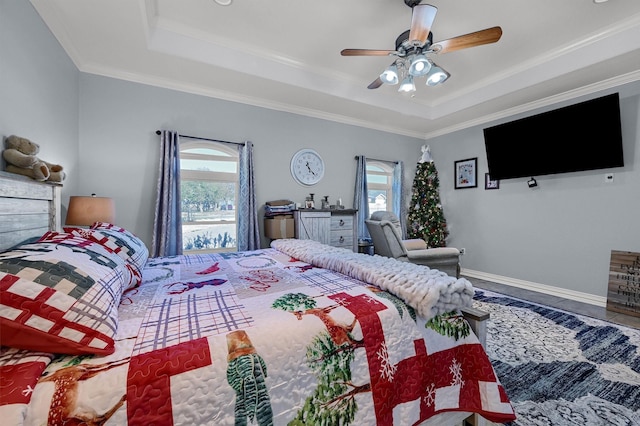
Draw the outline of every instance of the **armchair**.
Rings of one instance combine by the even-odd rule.
[[[427,248],[426,241],[418,239],[403,240],[399,219],[393,213],[385,211],[379,211],[373,213],[369,219],[365,221],[373,242],[375,254],[400,260],[427,266],[432,269],[437,269],[451,276],[458,278],[460,271],[459,257],[460,253],[458,249],[449,247]]]

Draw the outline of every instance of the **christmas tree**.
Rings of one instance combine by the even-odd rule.
[[[433,161],[428,157],[425,161],[423,156],[423,160],[418,163],[413,185],[407,225],[407,233],[409,238],[414,238],[423,239],[429,248],[446,246],[446,238],[449,234],[444,216],[439,194],[439,182],[437,170]]]

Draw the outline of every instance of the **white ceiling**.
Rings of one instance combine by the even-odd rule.
[[[396,37],[411,26],[411,9],[401,0],[234,0],[230,6],[221,6],[213,0],[30,0],[80,71],[163,87],[422,138],[434,136],[640,80],[640,0],[611,0],[597,5],[591,0],[424,0],[439,8],[432,29],[434,42],[496,26],[502,27],[503,35],[499,42],[431,57],[451,74],[450,80],[434,88],[419,83],[413,97],[397,92],[397,86],[383,86],[373,91],[366,88],[394,59],[389,57],[344,57],[339,54],[343,48],[394,49]]]

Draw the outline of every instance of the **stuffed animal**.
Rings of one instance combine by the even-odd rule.
[[[25,138],[12,135],[5,139],[6,148],[3,152],[3,156],[7,164],[6,171],[27,176],[38,181],[62,182],[66,177],[62,166],[57,164],[52,164],[37,157],[40,147],[39,145]]]

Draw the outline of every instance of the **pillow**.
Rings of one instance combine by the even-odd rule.
[[[406,240],[402,240],[402,242],[404,246],[407,251],[416,250],[424,250],[428,248],[426,243],[424,240],[420,239],[404,239]]]
[[[109,253],[115,254],[113,250],[96,241],[86,238],[83,236],[76,233],[62,233],[53,231],[49,231],[42,236],[37,242],[46,242],[78,247],[89,247],[93,246],[94,250],[104,251],[105,250]],[[125,284],[124,289],[129,288],[136,279],[132,270],[128,266],[125,261],[122,259],[114,263],[119,269]]]
[[[126,288],[133,288],[139,286],[142,281],[142,271],[149,255],[148,249],[140,239],[130,232],[124,229],[111,224],[100,222],[95,222],[90,229],[82,228],[63,228],[67,232],[98,243],[102,245],[108,250],[120,256],[126,263],[127,267],[132,275],[132,279]]]
[[[110,231],[111,235],[117,235],[121,238],[129,243],[130,254],[130,261],[134,264],[141,270],[143,269],[148,258],[149,252],[145,244],[139,238],[129,231],[115,225],[103,222],[95,222],[90,228],[102,231],[100,232]]]
[[[76,355],[83,354],[107,355],[114,352],[114,338],[118,325],[117,308],[126,285],[130,279],[130,275],[122,259],[99,244],[74,235],[52,232],[44,235],[38,243],[23,245],[11,251],[0,253],[0,345],[29,350]]]

